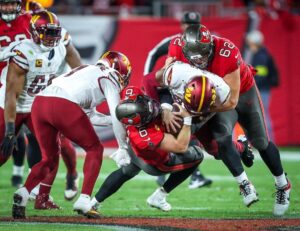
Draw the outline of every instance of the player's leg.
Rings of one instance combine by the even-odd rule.
[[[263,108],[257,88],[255,86],[239,97],[241,102],[236,109],[242,114],[239,119],[240,123],[244,128],[247,136],[252,144],[259,152],[261,157],[273,175],[275,180],[276,188],[276,196],[274,208],[274,215],[283,215],[287,210],[289,206],[289,197],[291,185],[285,175],[280,158],[279,150],[273,142],[269,140],[266,126],[264,118]],[[251,101],[251,104],[247,103]]]
[[[11,179],[11,183],[14,187],[18,188],[22,186],[22,183],[24,171],[24,163],[26,146],[25,141],[25,135],[23,131],[23,129],[22,128],[17,137],[17,149],[14,149],[13,152],[12,156],[13,158],[13,171]]]
[[[57,171],[59,153],[58,136],[58,132],[52,125],[49,121],[51,121],[53,113],[52,107],[50,111],[47,103],[35,101],[32,106],[32,119],[36,133],[35,134],[37,139],[39,143],[42,154],[42,159],[38,164],[34,165],[23,187],[17,190],[14,195],[13,217],[18,218],[25,218],[25,209],[27,202],[29,198],[29,192],[38,184],[50,176],[53,171]],[[47,181],[47,183],[43,183],[43,188],[42,190],[43,194],[48,194],[48,201],[49,199],[49,194],[54,178],[52,177],[51,181]],[[28,121],[27,125],[30,130],[33,131],[31,121]],[[41,188],[40,193],[41,195]]]
[[[90,196],[92,192],[100,170],[102,162],[103,152],[103,147],[100,142],[87,115],[83,111],[78,105],[70,101],[58,98],[51,98],[51,103],[55,106],[55,110],[61,112],[56,114],[56,117],[54,122],[56,127],[64,136],[84,149],[86,153],[83,169],[84,176],[81,194],[77,201],[76,201],[74,205],[74,209],[79,212],[85,214],[91,209],[90,202]]]
[[[169,161],[163,166],[159,166],[160,169],[165,171],[171,173],[167,180],[162,187],[159,188],[147,198],[147,204],[152,207],[154,207],[163,211],[171,211],[171,206],[166,199],[169,193],[184,181],[194,172],[197,167],[202,161],[204,157],[202,149],[197,146],[190,146],[185,154],[179,154],[169,153]]]
[[[105,180],[98,191],[93,199],[92,198],[91,205],[92,205],[94,210],[97,210],[99,206],[102,202],[120,189],[124,183],[128,181],[134,177],[141,171],[139,167],[132,163],[128,164],[130,165],[124,166],[111,173]]]
[[[211,119],[201,128],[195,133],[201,143],[204,147],[207,152],[215,156],[216,159],[221,159],[225,165],[234,177],[239,186],[241,194],[243,197],[243,201],[245,205],[249,207],[252,204],[259,200],[258,199],[256,191],[253,185],[249,180],[241,162],[240,153],[237,151],[236,146],[232,141],[232,134],[233,128],[237,120],[237,112],[234,110],[226,112],[218,113]]]
[[[61,149],[61,155],[64,161],[65,165],[67,169],[66,182],[66,188],[64,194],[66,200],[71,200],[75,198],[78,192],[79,180],[79,175],[77,174],[76,167],[76,151],[71,141],[62,135],[60,133]]]

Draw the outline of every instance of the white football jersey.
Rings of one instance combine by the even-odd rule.
[[[30,39],[26,39],[19,42],[13,49],[17,54],[17,55],[11,58],[11,61],[17,64],[18,66],[27,71],[27,73],[25,77],[25,81],[23,89],[17,100],[16,111],[18,113],[26,113],[31,111],[31,107],[35,96],[47,86],[55,76],[56,71],[57,72],[60,65],[65,58],[66,50],[64,44],[60,42],[59,45],[54,48],[50,51],[43,51],[40,46]],[[4,109],[5,86],[0,87],[0,106]]]
[[[64,98],[77,104],[86,112],[88,112],[104,101],[107,101],[111,116],[114,133],[120,147],[125,148],[127,147],[125,142],[126,134],[124,127],[117,119],[115,114],[115,110],[120,100],[120,95],[121,87],[115,70],[107,67],[95,65],[83,65],[76,68],[67,73],[55,78],[49,86],[38,95],[42,96],[46,96]]]
[[[198,76],[204,76],[212,81],[216,89],[216,100],[215,105],[218,106],[222,105],[228,97],[230,93],[230,88],[222,78],[214,74],[204,70],[194,67],[189,64],[177,61],[167,67],[163,74],[163,82],[165,86],[169,87],[172,94],[178,96],[182,99],[184,92],[184,88],[187,82],[192,78]]]

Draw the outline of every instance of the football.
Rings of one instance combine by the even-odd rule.
[[[183,125],[183,119],[181,119],[181,120],[177,122],[180,124],[180,128],[178,128],[176,132],[175,132],[171,130],[169,133],[175,136],[176,137],[177,137]],[[179,105],[173,104],[173,108],[172,112],[179,112],[180,110],[181,109],[177,106]]]

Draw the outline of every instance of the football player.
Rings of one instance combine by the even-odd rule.
[[[1,14],[0,23],[0,87],[2,86],[2,82],[5,81],[7,68],[5,68],[7,65],[7,59],[11,56],[15,55],[15,53],[10,51],[9,46],[11,44],[19,41],[23,39],[30,38],[29,25],[30,20],[31,16],[28,14],[21,14],[21,0],[0,0],[0,16]],[[22,131],[17,138],[17,142],[18,150],[13,150],[13,174],[11,180],[13,187],[20,187],[22,183],[22,178],[24,170],[24,166],[23,166],[25,154],[25,143],[24,134]]]
[[[189,113],[179,105],[177,105],[179,111],[174,113],[183,118],[183,126],[176,138],[173,134],[165,133],[165,129],[163,125],[162,118],[163,111],[161,105],[147,96],[138,88],[131,86],[124,89],[121,94],[121,101],[116,109],[117,118],[125,125],[129,140],[128,148],[131,159],[131,163],[115,171],[108,176],[91,202],[93,209],[97,209],[100,203],[117,191],[125,182],[131,179],[135,176],[142,170],[149,174],[154,176],[171,173],[162,187],[157,189],[147,200],[148,205],[159,209],[163,211],[171,211],[171,206],[166,200],[167,195],[180,184],[191,175],[203,159],[203,154],[201,149],[197,146],[189,146],[191,134],[191,118]]]
[[[187,28],[181,40],[176,43],[171,43],[169,51],[169,62],[174,59],[189,63],[201,69],[209,71],[223,78],[230,88],[230,95],[227,101],[221,106],[216,108],[212,108],[212,111],[219,112],[212,118],[210,129],[212,136],[218,144],[218,148],[219,156],[240,184],[240,189],[244,199],[244,203],[249,206],[258,199],[256,193],[254,186],[249,181],[236,151],[232,144],[232,131],[234,126],[237,121],[241,124],[252,145],[259,151],[261,157],[274,177],[276,188],[275,201],[273,210],[273,214],[277,216],[284,215],[289,206],[289,198],[291,185],[285,174],[281,163],[279,151],[275,144],[269,140],[268,134],[264,122],[264,116],[259,94],[254,81],[255,70],[244,62],[237,47],[228,39],[211,35],[209,31],[203,24],[199,26],[191,26]]]
[[[17,190],[14,195],[14,202],[12,214],[14,218],[25,218],[25,207],[29,197],[29,193],[37,183],[41,182],[41,190],[46,179],[50,191],[58,166],[59,151],[58,134],[61,133],[69,139],[80,146],[86,151],[86,155],[83,170],[84,176],[81,194],[75,203],[73,207],[75,211],[88,217],[96,217],[100,215],[96,212],[91,211],[90,198],[95,182],[97,179],[102,163],[103,148],[86,112],[91,110],[99,104],[106,100],[109,106],[114,132],[119,144],[119,149],[116,155],[127,155],[126,133],[122,125],[117,119],[115,115],[115,110],[120,98],[119,93],[128,83],[131,72],[131,65],[127,57],[119,52],[109,51],[102,55],[96,65],[83,65],[66,74],[60,76],[51,81],[53,83],[43,90],[35,99],[32,106],[32,119],[37,139],[40,145],[42,153],[42,160],[33,167],[23,187]],[[47,181],[49,173],[53,177],[51,181]],[[49,197],[49,192],[44,195]],[[55,171],[55,175],[50,173]]]
[[[33,15],[30,22],[30,32],[33,39],[25,39],[15,44],[11,49],[16,55],[11,58],[8,66],[6,82],[2,79],[4,87],[0,88],[1,101],[0,104],[0,123],[1,130],[0,139],[2,144],[1,146],[0,165],[3,165],[7,160],[15,146],[15,140],[21,126],[25,124],[32,133],[33,131],[31,116],[31,108],[33,100],[36,94],[43,90],[52,80],[55,76],[53,73],[57,71],[59,66],[65,58],[66,54],[66,49],[63,43],[60,42],[61,36],[61,28],[58,19],[53,13],[46,11],[42,11]],[[42,195],[49,191],[46,181],[40,189],[41,196],[36,200],[35,208],[39,209],[58,208],[55,204],[49,201],[47,197],[43,197]],[[51,173],[48,177],[51,178]]]
[[[1,26],[5,31],[5,35],[6,39],[0,41],[1,45],[0,49],[6,47],[6,50],[0,53],[4,57],[0,57],[0,61],[11,56],[15,55],[15,53],[10,51],[13,44],[9,47],[10,41],[12,42],[31,37],[29,31],[29,24],[32,14],[45,10],[39,3],[32,1],[2,0],[0,4],[4,6],[0,10],[2,9],[1,17],[4,17],[6,21],[3,20],[3,27]],[[77,195],[78,189],[79,177],[76,170],[76,153],[74,148],[70,141],[62,136],[60,137],[61,143],[61,153],[67,169],[65,199],[72,200]],[[62,27],[61,40],[65,46],[67,51],[65,59],[58,70],[55,74],[59,75],[70,70],[70,67],[74,68],[81,65],[80,56],[72,42],[69,33]],[[17,187],[21,187],[24,168],[23,164],[25,152],[25,146],[24,133],[20,132],[17,140],[18,144],[18,149],[14,149],[13,154],[14,165],[13,169],[12,184]],[[30,168],[41,160],[40,150],[37,142],[34,136],[30,133],[28,129],[25,129],[28,142],[28,163]],[[6,71],[2,71],[6,65],[7,62],[3,61],[0,66],[1,78],[6,78]],[[35,199],[36,196],[39,190],[39,185],[31,193],[31,199]],[[16,11],[13,15],[12,7],[11,12],[6,12],[10,5],[14,5]],[[2,34],[0,29],[0,35]],[[1,19],[0,24],[2,24]]]

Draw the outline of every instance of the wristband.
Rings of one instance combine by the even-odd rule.
[[[192,122],[192,117],[184,117],[183,120],[183,124],[189,126],[191,126]]]
[[[161,106],[161,107],[163,110],[166,109],[172,111],[173,110],[173,106],[170,104],[166,103],[162,103]]]
[[[10,134],[14,134],[15,132],[15,123],[13,122],[8,122],[5,124],[6,132],[5,130],[5,135]]]

